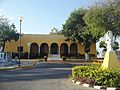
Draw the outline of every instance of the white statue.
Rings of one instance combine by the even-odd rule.
[[[109,30],[104,36],[104,40],[107,45],[107,50],[108,52],[113,51],[112,45],[113,43],[113,35],[112,31]]]

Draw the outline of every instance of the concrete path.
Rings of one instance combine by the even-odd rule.
[[[37,64],[35,68],[29,69],[17,70],[1,71],[0,72],[0,90],[95,90],[97,89],[90,88],[86,88],[79,85],[77,85],[71,82],[70,78],[69,80],[68,78],[71,73],[71,69],[72,65],[71,64],[59,63],[49,63],[44,62]]]

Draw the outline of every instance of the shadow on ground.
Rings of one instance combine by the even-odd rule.
[[[71,69],[72,65],[71,64],[59,63],[39,63],[41,64],[37,64],[36,67],[32,68],[32,69],[16,70],[4,71],[0,71],[0,82],[7,82],[22,81],[29,81],[34,80],[49,79],[58,79],[67,78],[69,77],[71,73]]]

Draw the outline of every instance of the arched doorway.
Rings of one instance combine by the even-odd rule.
[[[36,43],[32,43],[30,46],[30,57],[29,58],[33,59],[38,58],[39,48],[38,44]]]
[[[37,43],[32,43],[30,46],[30,53],[39,53],[39,47]]]
[[[50,48],[51,54],[58,54],[58,44],[56,43],[52,43]]]
[[[72,43],[70,46],[70,54],[76,55],[77,53],[77,44],[76,43]]]
[[[47,43],[42,43],[40,49],[40,53],[42,57],[45,56],[47,56],[49,52],[49,47]]]
[[[62,43],[60,47],[60,53],[63,57],[64,56],[68,55],[68,45],[66,43]]]

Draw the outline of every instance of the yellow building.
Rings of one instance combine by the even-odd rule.
[[[63,56],[70,58],[83,58],[84,56],[84,46],[80,43],[76,43],[72,41],[65,41],[66,38],[62,35],[54,34],[55,33],[51,34],[24,34],[21,38],[21,48],[20,45],[20,40],[16,41],[18,42],[13,41],[9,42],[6,42],[5,48],[5,52],[12,52],[13,54],[13,58],[15,55],[19,55],[19,48],[21,52],[21,58],[43,58],[44,56],[48,56],[50,54],[58,54],[62,57]],[[96,45],[95,43],[91,45],[91,49],[89,53],[90,55],[95,56],[96,54]]]

